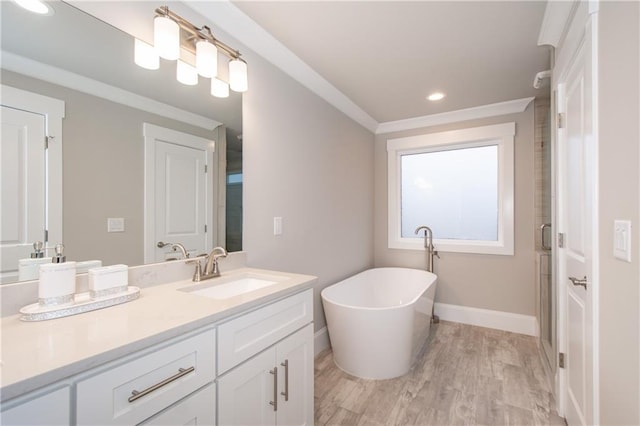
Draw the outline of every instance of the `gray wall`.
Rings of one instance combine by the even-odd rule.
[[[65,101],[65,116],[63,123],[63,237],[68,260],[102,259],[104,265],[122,263],[130,265],[143,264],[144,206],[144,148],[143,123],[146,122],[215,140],[218,131],[209,131],[59,86],[7,71],[2,69],[1,78],[3,84],[52,97]],[[125,233],[107,233],[107,217],[125,217]]]
[[[599,209],[600,317],[599,321],[600,381],[600,423],[607,425],[640,425],[640,249],[638,228],[640,224],[640,131],[639,127],[640,107],[640,4],[636,2],[600,2],[598,47],[599,63],[598,91],[599,137]],[[612,258],[614,219],[632,220],[632,262],[628,263]]]
[[[249,52],[247,61],[249,65],[249,91],[244,94],[243,104],[244,206],[244,248],[251,266],[315,275],[319,277],[315,301],[315,329],[321,329],[325,324],[318,292],[324,287],[371,266],[373,261],[373,135],[260,57]],[[283,235],[273,236],[273,219],[276,215],[283,218]]]
[[[515,255],[511,256],[452,253],[440,253],[441,259],[435,258],[435,272],[439,275],[436,302],[529,315],[535,315],[534,203],[534,106],[532,102],[523,113],[400,132],[377,135],[375,141],[375,266],[402,266],[416,268],[426,268],[426,256],[424,250],[409,250],[389,249],[387,243],[388,216],[387,183],[387,162],[386,141],[393,138],[516,121],[515,155]]]

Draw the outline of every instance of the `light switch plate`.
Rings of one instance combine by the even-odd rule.
[[[274,235],[279,236],[277,235],[282,235],[282,217],[274,217]]]
[[[108,218],[107,228],[107,232],[111,233],[112,232],[124,232],[125,228],[125,222],[124,218]]]
[[[631,221],[625,220],[614,220],[614,236],[613,240],[614,244],[613,251],[614,257],[627,262],[631,262],[631,228],[632,230]]]

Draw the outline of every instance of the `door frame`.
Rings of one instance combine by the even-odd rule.
[[[214,222],[216,209],[214,205],[214,197],[216,190],[214,180],[217,176],[217,166],[214,161],[215,141],[148,123],[143,123],[144,149],[144,263],[156,263],[153,247],[156,243],[155,236],[155,157],[156,153],[155,141],[164,139],[182,146],[206,151],[206,163],[207,167],[206,186],[205,215],[207,223],[207,235],[205,241],[205,249],[207,253],[213,246],[213,242],[217,240],[217,227]]]
[[[27,91],[6,85],[0,84],[0,102],[3,106],[24,111],[43,115],[45,119],[45,136],[49,138],[48,147],[46,151],[45,168],[45,174],[47,181],[45,187],[45,229],[48,233],[48,241],[63,242],[63,120],[65,116],[65,102],[62,100]]]
[[[590,225],[592,234],[591,256],[592,260],[591,270],[587,271],[591,291],[592,331],[592,392],[590,396],[592,405],[591,419],[586,420],[599,424],[599,309],[599,241],[598,188],[599,177],[598,170],[598,94],[597,90],[598,68],[598,45],[597,41],[598,31],[597,21],[598,1],[578,2],[567,20],[563,25],[567,30],[556,58],[556,63],[552,75],[552,90],[557,94],[556,99],[553,124],[554,159],[558,159],[559,135],[557,119],[558,107],[561,103],[563,94],[561,88],[573,66],[579,52],[588,38],[591,49],[584,52],[586,66],[590,68],[592,79],[589,89],[592,93],[592,127],[593,147],[592,158],[594,164],[592,186],[592,221]],[[554,274],[556,278],[557,304],[557,347],[559,352],[566,353],[567,345],[567,329],[568,325],[566,308],[567,298],[567,288],[560,275],[562,269],[560,264],[561,254],[558,239],[554,237],[554,250],[557,254],[554,264]],[[567,406],[566,396],[567,386],[566,369],[556,367],[555,386],[558,415],[565,417]],[[560,162],[554,160],[554,192],[556,199],[562,195],[558,177],[561,175]],[[562,214],[558,204],[554,199],[554,222],[558,224]],[[554,226],[554,236],[558,235]]]

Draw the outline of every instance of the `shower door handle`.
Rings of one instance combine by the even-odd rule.
[[[551,225],[550,223],[546,223],[540,226],[541,240],[541,246],[543,250],[550,250],[553,248],[549,245],[545,243],[545,231],[547,228],[551,229]]]
[[[568,278],[572,283],[575,286],[583,286],[586,291],[587,287],[587,278],[585,275],[583,279],[581,279],[574,277],[568,277]]]

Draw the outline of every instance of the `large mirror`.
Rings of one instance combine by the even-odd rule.
[[[131,36],[64,2],[50,2],[55,13],[44,16],[32,14],[10,1],[1,1],[1,83],[3,88],[19,89],[18,93],[30,93],[65,102],[61,141],[51,140],[48,145],[61,143],[61,188],[50,192],[45,182],[44,201],[36,203],[24,199],[35,194],[25,186],[26,176],[41,165],[29,163],[21,149],[4,143],[12,136],[11,123],[5,126],[5,108],[21,109],[4,104],[10,97],[3,92],[3,147],[0,156],[3,168],[0,248],[2,260],[2,283],[17,281],[16,261],[31,256],[33,242],[46,240],[44,229],[38,234],[28,236],[19,216],[41,217],[45,228],[52,226],[45,211],[60,211],[60,234],[49,232],[48,248],[64,242],[67,260],[84,261],[98,260],[104,265],[123,263],[131,266],[179,257],[168,245],[154,259],[149,242],[155,238],[148,230],[148,218],[158,204],[148,204],[150,182],[164,180],[175,198],[194,191],[193,185],[183,184],[175,176],[149,177],[149,139],[145,140],[145,129],[159,128],[213,142],[212,156],[207,165],[206,185],[212,188],[201,197],[208,210],[204,221],[208,247],[220,245],[231,251],[242,250],[242,95],[231,91],[229,98],[216,98],[210,95],[209,79],[201,78],[196,86],[185,86],[175,80],[176,63],[162,60],[160,70],[152,71],[137,67],[133,62],[134,41]],[[181,244],[181,228],[187,232],[192,225],[191,213],[174,214],[161,225],[176,231],[168,242]],[[156,4],[148,2],[150,26]],[[53,255],[50,248],[44,256]]]

